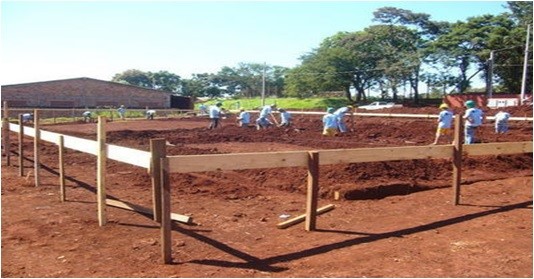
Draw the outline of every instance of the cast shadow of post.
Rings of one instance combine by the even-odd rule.
[[[532,200],[484,211],[437,221],[423,225],[384,233],[372,234],[367,234],[358,232],[318,230],[319,233],[328,232],[351,234],[365,234],[365,236],[325,245],[304,250],[261,259],[239,251],[208,237],[194,233],[188,232],[184,229],[178,229],[183,233],[214,246],[219,249],[244,260],[246,262],[236,262],[206,259],[189,261],[192,263],[235,268],[254,269],[264,271],[280,272],[288,268],[273,267],[274,264],[283,263],[326,253],[334,250],[385,239],[393,237],[398,238],[413,234],[436,229],[472,220],[478,218],[490,215],[523,208],[531,209]]]

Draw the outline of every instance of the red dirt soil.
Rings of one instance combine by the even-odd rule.
[[[305,212],[306,168],[288,168],[211,172],[171,175],[172,212],[192,216],[196,225],[174,224],[173,229],[173,265],[162,265],[158,224],[145,215],[111,207],[107,208],[108,224],[99,228],[96,210],[96,157],[71,150],[66,150],[67,202],[59,202],[57,147],[45,143],[41,149],[41,187],[35,187],[32,172],[32,139],[25,138],[25,177],[18,176],[17,154],[13,153],[10,167],[2,157],[2,277],[519,277],[532,278],[532,154],[470,157],[463,160],[461,205],[453,206],[451,160],[417,160],[321,166],[319,206],[334,204],[336,209],[318,217],[317,232],[306,232],[301,224],[282,230],[276,228],[276,224],[284,220],[281,215],[297,216]],[[151,138],[164,138],[174,145],[166,147],[168,155],[412,146],[428,145],[434,140],[436,119],[356,117],[352,132],[333,138],[321,137],[321,115],[294,115],[295,122],[292,128],[274,128],[260,131],[235,126],[235,115],[223,120],[221,129],[207,130],[208,120],[200,117],[113,122],[107,124],[107,142],[113,144],[147,150]],[[107,160],[107,197],[151,207],[150,177],[144,169]],[[532,141],[532,121],[510,121],[510,133],[497,137],[489,120],[479,131],[480,142]],[[96,124],[77,123],[45,126],[41,129],[92,139],[96,139]],[[436,114],[436,108],[397,108],[380,112]],[[514,117],[532,117],[532,106],[509,110]],[[16,134],[11,133],[13,152],[17,149]],[[336,190],[341,194],[341,200],[333,200]],[[496,111],[487,109],[486,115],[494,115]]]

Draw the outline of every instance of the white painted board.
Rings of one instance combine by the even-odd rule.
[[[114,160],[145,168],[149,168],[151,156],[149,152],[131,148],[119,146],[115,145],[107,144],[107,157]]]

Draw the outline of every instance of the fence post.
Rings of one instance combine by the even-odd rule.
[[[19,164],[19,176],[24,176],[24,160],[23,153],[24,149],[23,147],[24,137],[24,133],[23,118],[22,114],[19,114],[18,117],[19,126],[18,143],[19,144],[18,149],[19,156],[18,160]]]
[[[10,163],[10,149],[9,128],[9,111],[7,101],[4,101],[3,106],[4,111],[2,119],[2,130],[3,138],[4,154],[6,158],[6,165],[8,166],[12,165]]]
[[[60,193],[60,201],[63,202],[65,201],[65,187],[64,166],[64,136],[60,134],[59,139],[58,145],[59,159],[59,173]]]
[[[161,189],[161,221],[160,225],[161,231],[162,255],[162,259],[165,264],[169,264],[172,263],[171,230],[171,221],[170,194],[169,164],[168,159],[166,158],[160,158],[161,171],[160,173],[161,177],[161,181],[160,185]]]
[[[37,188],[40,184],[40,137],[39,116],[39,110],[35,109],[34,112],[34,128],[35,132],[34,143],[34,171],[35,185]]]
[[[460,187],[461,183],[462,153],[462,137],[461,137],[463,129],[462,128],[462,118],[459,114],[455,116],[454,128],[455,126],[454,133],[454,139],[453,158],[452,162],[453,164],[453,179],[452,183],[453,189],[453,204],[458,205],[460,201]]]
[[[97,193],[98,215],[99,226],[103,226],[107,223],[106,212],[106,192],[105,185],[106,171],[105,173],[106,165],[107,154],[106,145],[106,135],[105,126],[106,118],[101,116],[98,117],[97,138]]]
[[[161,222],[161,201],[162,197],[161,186],[161,163],[160,159],[166,157],[166,143],[165,139],[150,139],[150,145],[151,159],[150,172],[152,183],[152,190],[153,198],[152,196],[153,204],[153,210],[154,214],[153,217],[156,222]]]
[[[319,181],[319,153],[316,151],[308,152],[308,169],[307,192],[306,210],[305,227],[305,231],[312,231],[316,230],[316,223],[318,199]]]

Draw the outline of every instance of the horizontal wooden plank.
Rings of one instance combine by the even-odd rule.
[[[19,124],[9,123],[9,130],[13,132],[17,132],[18,134],[19,130],[19,126],[20,126]]]
[[[149,169],[150,165],[150,159],[151,155],[150,152],[145,151],[116,145],[107,144],[107,154],[108,158],[121,162],[130,164],[136,166],[137,166]]]
[[[35,136],[35,129],[32,127],[24,126],[24,135],[34,138]]]
[[[58,143],[59,145],[59,137],[62,135],[57,133],[46,131],[41,129],[40,132],[40,136],[41,140],[53,143],[57,145]]]
[[[106,199],[106,203],[107,205],[119,208],[138,212],[146,214],[153,215],[153,210],[150,209],[142,206],[130,203],[120,201],[111,199]],[[175,221],[187,224],[191,224],[194,222],[193,221],[192,217],[184,215],[173,213],[171,213],[171,219]]]
[[[285,229],[286,228],[302,222],[305,220],[306,214],[301,214],[303,215],[300,215],[285,221],[281,223],[277,224],[277,228],[281,229]],[[332,204],[328,204],[330,205],[327,205],[317,209],[317,215],[319,215],[325,213],[334,209],[336,207]]]
[[[64,147],[67,148],[87,153],[94,155],[97,155],[97,148],[98,146],[96,141],[95,140],[91,140],[64,135]]]
[[[370,162],[384,161],[401,160],[424,159],[434,159],[451,158],[453,154],[453,145],[431,145],[427,146],[397,147],[375,148],[345,149],[331,150],[319,150],[319,165]]]
[[[172,156],[167,157],[169,164],[169,172],[174,173],[202,172],[207,171],[230,170],[252,169],[263,168],[294,167],[303,167],[308,165],[308,153],[305,151],[290,151],[288,152],[271,152],[249,153],[219,154],[204,155]]]
[[[491,143],[473,144],[467,145],[463,145],[463,150],[464,154],[471,156],[490,155],[499,155],[512,154],[529,153],[533,152],[533,141],[527,142],[513,142]]]

